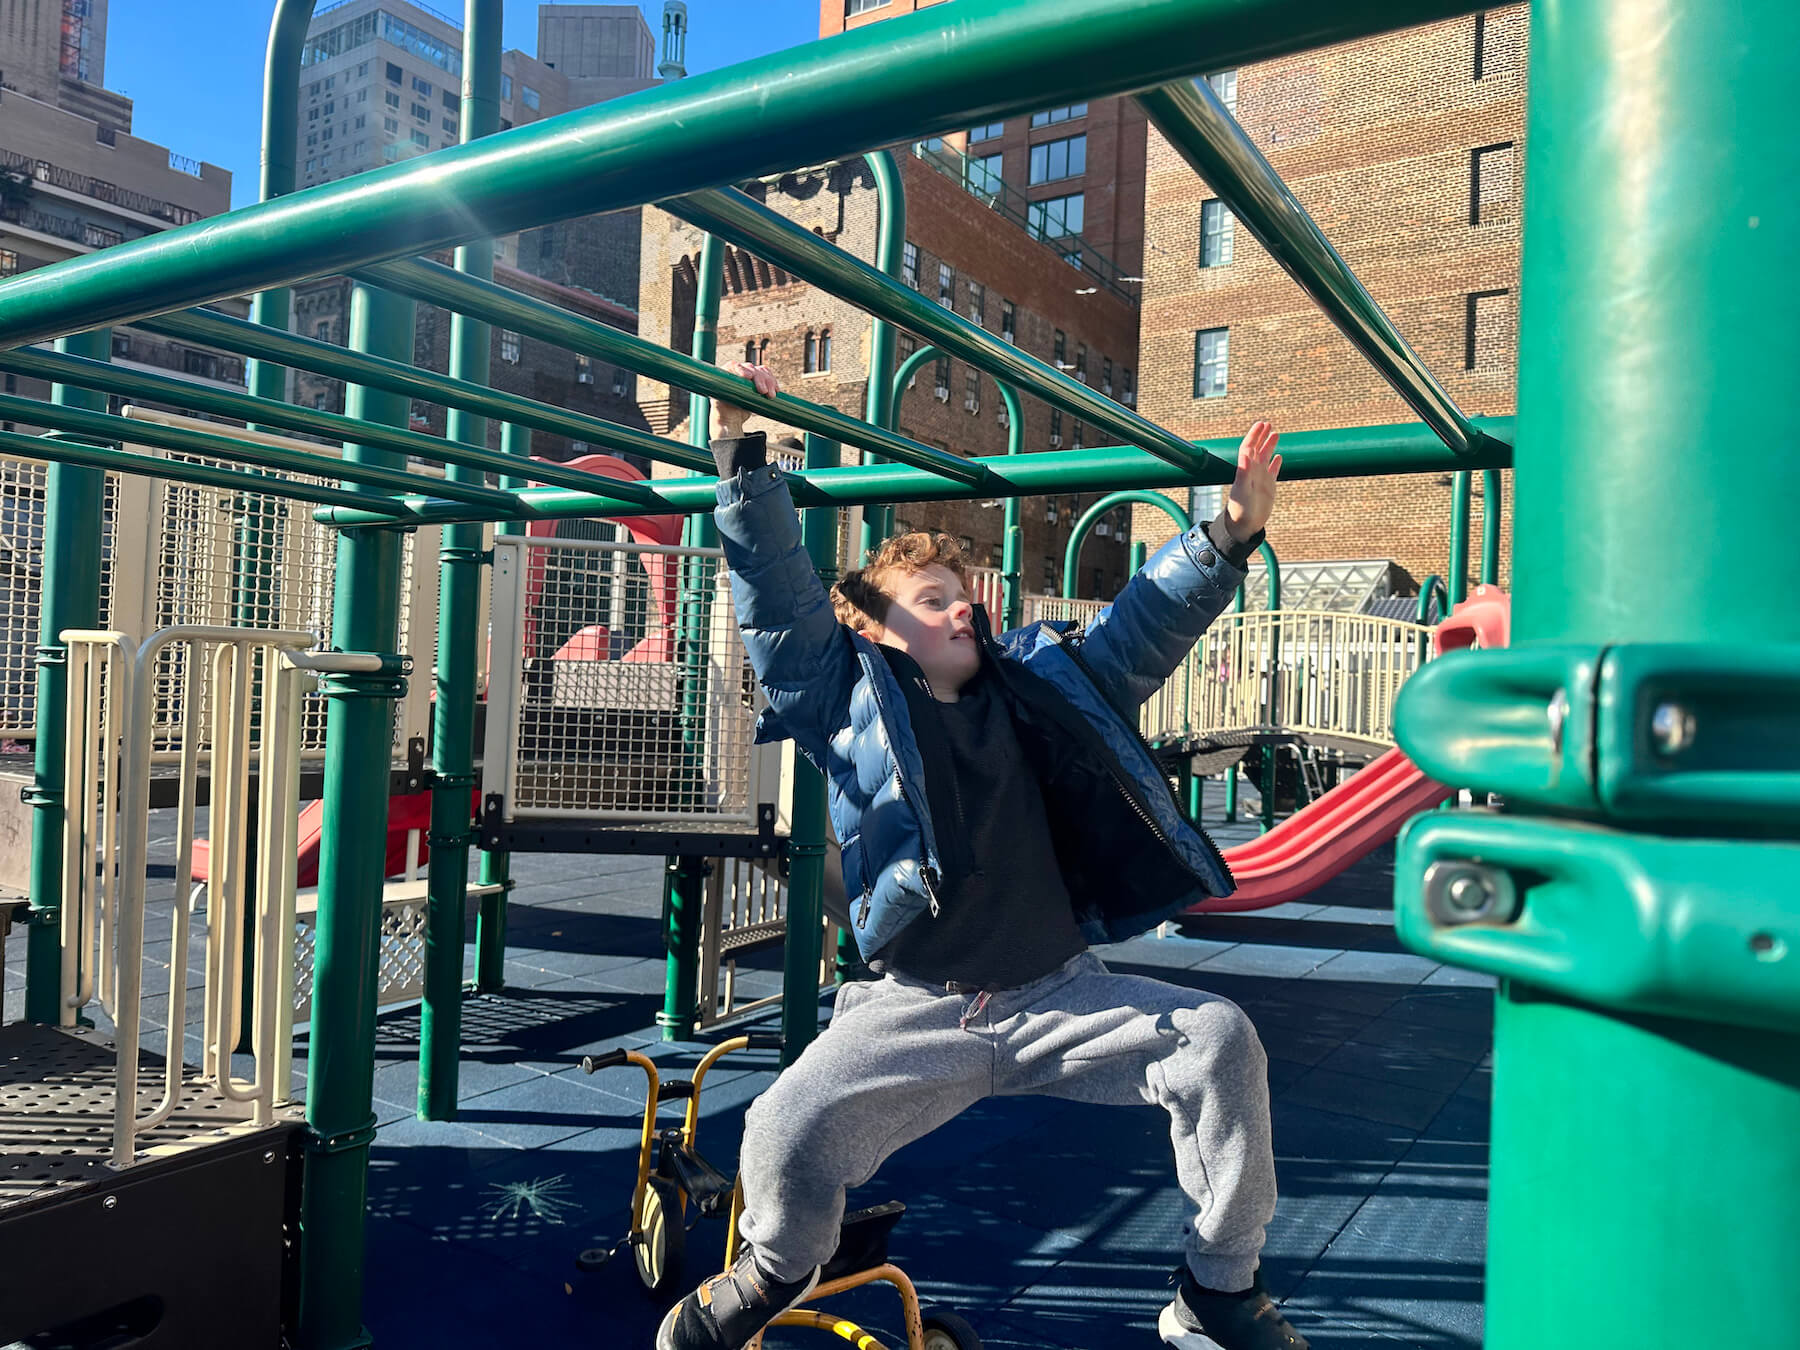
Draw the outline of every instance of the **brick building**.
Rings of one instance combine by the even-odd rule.
[[[1472,416],[1513,412],[1528,10],[1521,5],[1243,68],[1214,85],[1235,93],[1237,119],[1458,405]],[[1152,129],[1148,154],[1146,259],[1141,340],[1141,412],[1185,437],[1235,437],[1259,416],[1290,430],[1416,421],[1412,413],[1244,229],[1238,228],[1180,156]],[[1447,572],[1452,479],[1446,474],[1285,484],[1270,538],[1282,561],[1391,559],[1416,579]],[[1163,516],[1140,510],[1138,536],[1155,541],[1169,534]],[[1482,503],[1477,480],[1472,523],[1472,570],[1478,566]]]

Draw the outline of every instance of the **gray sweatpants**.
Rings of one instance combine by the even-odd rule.
[[[992,994],[984,1008],[962,1025],[979,998],[896,976],[842,987],[830,1026],[749,1109],[740,1160],[746,1201],[740,1229],[769,1273],[782,1280],[798,1279],[834,1252],[848,1188],[866,1183],[887,1157],[988,1096],[1036,1093],[1091,1103],[1160,1105],[1169,1112],[1177,1180],[1197,1212],[1186,1229],[1187,1263],[1201,1285],[1225,1291],[1249,1287],[1276,1199],[1265,1054],[1246,1015],[1224,998],[1146,978],[1115,974],[1086,952],[1036,983]]]

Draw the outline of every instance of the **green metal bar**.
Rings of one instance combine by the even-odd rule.
[[[818,990],[823,941],[822,905],[826,843],[826,790],[823,776],[804,756],[795,756],[789,847],[790,866],[784,951],[783,1066],[791,1064],[818,1035]],[[836,512],[814,508],[803,513],[802,540],[824,585],[828,588],[837,580]],[[811,433],[805,437],[807,469],[822,470],[841,461],[841,447]]]
[[[431,753],[432,785],[426,952],[421,1020],[417,1113],[423,1120],[454,1120],[457,1111],[468,865],[472,828],[470,801],[474,784],[474,712],[481,635],[479,628],[483,575],[482,526],[476,522],[445,526],[440,544],[440,596]],[[465,0],[461,137],[466,142],[499,131],[503,0]],[[484,385],[489,378],[491,331],[488,324],[458,313],[451,316],[449,375],[459,381]],[[448,411],[447,439],[486,447],[488,419],[454,407]],[[454,257],[457,270],[483,278],[493,275],[493,245],[486,239],[461,246]],[[453,463],[446,472],[451,482],[480,481],[475,470]]]
[[[1178,532],[1183,533],[1192,528],[1193,522],[1188,512],[1173,500],[1162,493],[1138,490],[1125,490],[1111,493],[1099,499],[1080,516],[1072,529],[1065,551],[1062,588],[1064,598],[1074,598],[1077,568],[1081,547],[1092,527],[1106,514],[1124,503],[1140,503],[1159,507],[1174,523]],[[1134,561],[1133,572],[1142,564]]]
[[[375,1127],[372,1100],[376,1000],[394,695],[393,686],[338,677],[329,688],[311,1039],[318,1051],[309,1063],[306,1112],[308,1156],[302,1200],[297,1339],[300,1350],[345,1350],[370,1344],[361,1322],[368,1153]],[[392,653],[398,638],[403,541],[396,531],[345,531],[338,544],[332,646],[350,652]],[[405,360],[413,351],[413,305],[408,301],[359,285],[352,292],[349,341],[354,348]],[[347,412],[370,422],[403,426],[410,412],[407,398],[353,384],[347,392]],[[354,443],[345,449],[350,461],[394,465],[396,456]]]
[[[528,399],[458,381],[399,361],[384,360],[314,339],[259,329],[248,322],[208,311],[194,310],[142,320],[138,326],[150,331],[233,350],[281,353],[296,366],[343,380],[543,428],[609,448],[698,469],[710,468],[683,444],[583,414],[565,413]],[[431,458],[455,456],[457,461],[497,470],[487,450],[454,446],[425,435],[420,441],[436,448]],[[598,476],[564,469],[560,476],[606,482]],[[621,483],[615,488],[623,494],[634,485]],[[441,268],[448,277],[460,277],[452,268]],[[400,295],[402,289],[378,283]]]
[[[1342,259],[1300,203],[1205,81],[1183,80],[1139,95],[1137,101],[1157,128],[1282,267],[1363,354],[1389,384],[1452,449],[1466,455],[1477,448],[1480,433],[1456,405]]]
[[[301,484],[257,474],[159,458],[57,438],[40,438],[0,431],[0,451],[17,456],[57,464],[108,470],[238,491],[279,495],[333,509],[353,510],[370,523],[403,523],[406,509],[394,499],[338,488]],[[51,405],[35,405],[48,411]],[[88,536],[90,545],[97,536]],[[474,508],[458,507],[459,512]]]
[[[1447,607],[1452,608],[1463,601],[1467,594],[1469,564],[1470,520],[1472,500],[1472,473],[1465,471],[1455,475],[1453,485],[1449,548],[1447,592]]]
[[[1425,624],[1429,622],[1431,596],[1435,592],[1439,601],[1440,615],[1448,612],[1448,591],[1442,579],[1435,574],[1431,574],[1421,584],[1416,607],[1416,623]]]
[[[903,261],[907,212],[904,183],[897,160],[890,150],[877,150],[864,155],[876,183],[878,212],[874,267],[890,279],[898,279]],[[870,352],[865,404],[865,420],[871,425],[895,432],[900,390],[888,380],[896,352],[895,329],[887,320],[876,316],[871,325]],[[861,532],[859,558],[867,558],[893,531],[893,509],[889,506],[871,506],[865,510]],[[864,463],[878,462],[873,456],[865,455]]]
[[[1541,523],[1513,560],[1513,645],[1567,644],[1629,656],[1638,644],[1707,643],[1719,670],[1756,670],[1779,645],[1800,642],[1793,504],[1800,496],[1800,462],[1785,449],[1800,406],[1800,273],[1800,215],[1789,209],[1800,174],[1800,145],[1789,132],[1800,98],[1792,54],[1800,45],[1800,9],[1785,0],[1722,5],[1703,0],[1593,0],[1532,15],[1518,406],[1523,427],[1514,487],[1518,520]],[[1500,981],[1496,1009],[1486,1335],[1491,1350],[1562,1350],[1594,1339],[1661,1350],[1720,1341],[1722,1310],[1749,1307],[1772,1329],[1800,1322],[1800,1224],[1795,1223],[1795,1139],[1800,1137],[1800,1027],[1759,1032],[1690,1015],[1651,1017],[1606,1003],[1577,1003],[1522,978]],[[1735,745],[1725,708],[1700,702],[1690,748],[1658,748],[1649,714],[1662,696],[1648,683],[1636,746],[1595,750],[1602,770],[1628,763],[1704,782],[1739,768],[1792,768],[1791,750]],[[1740,872],[1720,879],[1751,911],[1777,916],[1761,942],[1721,934],[1716,979],[1766,982],[1771,952],[1793,964],[1796,897],[1753,863],[1762,850],[1739,842]],[[1704,963],[1706,920],[1653,931],[1649,906],[1621,931],[1639,962],[1659,951]],[[1628,830],[1623,842],[1647,859],[1697,830],[1685,813],[1652,826],[1602,819],[1602,837]],[[1536,820],[1546,854],[1584,849],[1595,827]],[[1708,833],[1788,837],[1770,806]],[[1574,946],[1567,957],[1591,972],[1621,954]],[[1571,908],[1630,903],[1614,889],[1568,897]],[[1791,735],[1793,709],[1767,705],[1770,736]]]
[[[987,373],[1145,449],[1183,469],[1197,469],[1204,456],[1194,445],[1159,427],[945,307],[935,303],[739,191],[711,189],[661,202],[665,209],[736,244],[876,316],[892,320]]]
[[[1483,470],[1483,508],[1481,582],[1486,585],[1497,585],[1499,573],[1500,536],[1503,501],[1503,486],[1499,471],[1495,469]]]
[[[655,1015],[664,1041],[683,1041],[693,1039],[698,1008],[697,957],[701,935],[705,880],[711,865],[705,859],[693,856],[671,857],[666,861],[663,916],[666,955],[664,1007]]]
[[[352,269],[377,258],[399,258],[573,217],[645,204],[705,185],[740,181],[1070,102],[1155,87],[1201,70],[1238,65],[1474,12],[1487,0],[1180,0],[1149,6],[1137,0],[963,0],[951,9],[934,7],[537,123],[18,276],[0,289],[0,346],[14,345]]]
[[[100,626],[101,541],[104,536],[104,473],[72,462],[51,462],[46,480],[35,713],[34,777],[27,799],[33,808],[30,863],[25,1020],[50,1024],[60,1021],[62,860],[66,811],[65,747],[68,702],[67,649],[60,636],[65,629]],[[100,330],[58,341],[58,349],[106,360],[111,354],[111,331]],[[58,409],[105,407],[105,400],[60,383],[52,387],[51,402]],[[0,439],[12,453],[37,454],[39,439],[9,433]]]
[[[430,479],[406,471],[344,462],[333,456],[299,451],[224,434],[217,434],[126,418],[80,408],[53,406],[11,395],[0,395],[0,416],[73,432],[111,443],[129,442],[206,455],[295,473],[334,478],[389,492],[416,493],[424,489],[439,492],[450,498],[492,509],[512,509],[513,495],[463,483]],[[272,496],[291,496],[285,480],[238,474],[239,481],[260,481],[261,486],[253,490]]]
[[[769,413],[779,421],[807,430],[838,435],[901,462],[927,468],[963,483],[979,483],[981,475],[962,458],[866,424],[835,409],[783,393],[769,399],[749,393],[748,380],[618,330],[498,286],[463,277],[436,264],[412,261],[367,266],[358,273],[378,284],[429,303],[460,310],[579,352],[586,352],[660,380]],[[679,459],[661,451],[672,442],[645,435],[642,439],[655,445],[641,452],[704,469],[712,468],[711,458],[682,446]]]
[[[789,477],[795,501],[801,505],[849,505],[886,501],[926,501],[1104,491],[1120,487],[1147,488],[1230,481],[1235,469],[1216,457],[1226,449],[1235,453],[1236,440],[1197,441],[1212,454],[1202,472],[1191,476],[1134,447],[1109,447],[973,460],[988,476],[979,490],[952,483],[935,474],[899,465],[857,466],[802,472]],[[1410,425],[1288,433],[1283,438],[1283,478],[1290,481],[1371,475],[1454,470],[1462,466],[1426,427]],[[585,493],[536,488],[519,493],[518,515],[539,519],[591,516],[684,513],[711,510],[716,503],[712,476],[656,481],[645,503],[626,506]],[[409,524],[443,523],[472,517],[473,512],[455,503],[409,498],[399,506]],[[319,513],[323,521],[340,526],[381,523],[381,519],[351,509]],[[1509,465],[1511,447],[1495,439],[1491,461],[1497,466]],[[1488,421],[1490,432],[1511,431],[1511,418]]]
[[[710,234],[703,237],[697,273],[695,323],[691,352],[694,361],[709,368],[717,365],[717,329],[723,286],[724,245]],[[706,454],[706,462],[699,467],[703,469],[712,463],[710,452],[710,399],[703,393],[691,392],[689,396],[689,444]],[[692,547],[712,547],[717,545],[717,535],[709,516],[695,516],[686,523],[694,529],[688,542]]]
[[[480,993],[497,993],[505,987],[504,968],[509,898],[514,885],[510,875],[510,854],[504,851],[483,851],[479,879],[484,886],[498,886],[499,890],[483,896],[477,921],[475,990]],[[501,427],[501,450],[516,465],[531,458],[531,428],[509,421]],[[504,475],[500,481],[503,488],[517,492],[524,488],[526,479]],[[522,533],[526,525],[520,523],[513,528]]]

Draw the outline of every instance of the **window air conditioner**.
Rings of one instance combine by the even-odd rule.
[[[935,387],[935,397],[942,402],[947,402],[949,397],[949,391],[948,386],[940,384]]]

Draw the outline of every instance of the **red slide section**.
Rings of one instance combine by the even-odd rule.
[[[409,832],[420,831],[418,861],[422,865],[429,860],[429,848],[426,838],[430,827],[431,793],[421,792],[390,797],[384,877],[400,876],[405,872]],[[323,801],[313,801],[302,810],[298,818],[297,851],[297,884],[303,888],[318,884],[323,816]],[[202,882],[210,880],[210,845],[208,840],[197,840],[194,845],[193,881]],[[471,811],[479,811],[479,792],[471,793]]]
[[[1385,752],[1342,783],[1262,836],[1224,852],[1238,886],[1230,896],[1209,898],[1190,908],[1187,913],[1232,913],[1267,908],[1304,895],[1354,863],[1394,835],[1406,820],[1443,802],[1453,791],[1430,779],[1397,748]],[[1481,585],[1438,626],[1433,640],[1438,653],[1474,646],[1501,648],[1509,642],[1509,599],[1496,587]]]
[[[1207,899],[1187,912],[1240,912],[1265,908],[1302,896],[1363,857],[1394,834],[1405,820],[1442,802],[1452,791],[1428,778],[1399,749],[1386,752],[1332,790],[1258,838],[1224,852],[1239,887],[1230,896]]]

